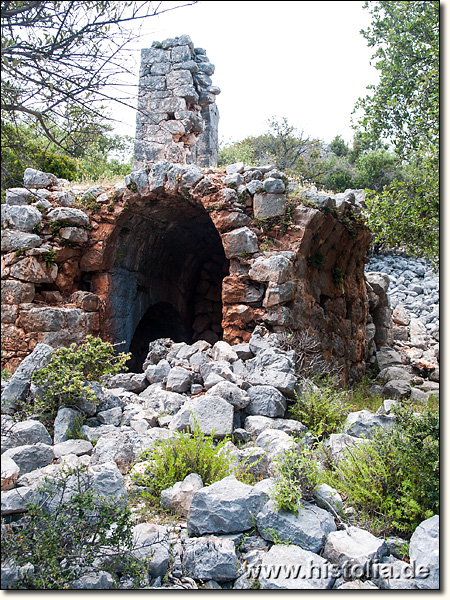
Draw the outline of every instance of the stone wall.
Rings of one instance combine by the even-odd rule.
[[[153,43],[151,48],[142,50],[137,113],[136,136],[133,168],[137,169],[146,163],[167,160],[174,163],[194,163],[204,167],[217,165],[218,149],[218,124],[219,116],[215,98],[220,92],[219,88],[212,85],[211,76],[214,72],[214,65],[210,63],[205,51],[201,48],[195,48],[188,35]]]
[[[132,173],[124,182],[108,189],[64,186],[49,175],[41,188],[37,188],[44,175],[29,169],[26,173],[27,188],[9,189],[2,210],[2,238],[3,350],[6,366],[12,371],[39,341],[56,346],[78,341],[88,333],[98,333],[116,343],[124,342],[120,350],[131,348],[137,355],[154,337],[170,337],[183,341],[223,339],[232,344],[248,341],[256,325],[262,325],[270,331],[310,330],[317,339],[324,357],[342,368],[344,378],[356,378],[363,373],[367,353],[366,340],[368,305],[363,265],[371,234],[359,222],[360,209],[353,193],[337,197],[286,191],[287,178],[270,167],[229,166],[228,173],[162,161]]]

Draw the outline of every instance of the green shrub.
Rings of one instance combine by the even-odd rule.
[[[113,345],[98,338],[88,335],[82,344],[73,344],[68,348],[59,348],[53,352],[52,357],[48,365],[34,374],[32,380],[42,391],[30,408],[34,412],[40,414],[44,420],[53,418],[60,406],[74,406],[86,401],[96,403],[96,397],[93,389],[89,386],[89,382],[99,381],[103,375],[114,375],[126,369],[125,363],[129,360],[131,354],[121,353],[115,357]]]
[[[148,463],[146,470],[143,474],[134,475],[135,482],[148,488],[148,493],[153,500],[158,500],[160,495],[161,491],[184,479],[189,474],[196,473],[201,477],[204,485],[209,485],[229,475],[231,464],[231,458],[224,447],[226,440],[222,440],[216,444],[213,439],[213,434],[207,436],[202,433],[196,422],[192,434],[185,432],[177,432],[172,439],[158,441],[148,450],[144,452],[141,458]]]
[[[117,504],[115,500],[96,495],[89,486],[89,479],[82,470],[78,469],[72,472],[66,472],[59,480],[50,482],[40,487],[42,501],[28,504],[28,512],[18,522],[11,525],[2,524],[2,559],[11,560],[19,567],[31,562],[35,570],[25,570],[18,587],[44,590],[69,588],[71,581],[83,575],[92,573],[99,569],[110,571],[111,565],[120,564],[122,573],[133,577],[137,586],[146,572],[144,560],[139,561],[131,554],[134,548],[132,528],[134,524],[129,510]],[[66,495],[61,502],[61,493],[69,485],[75,485],[74,493],[68,499]],[[49,500],[56,503],[56,509],[50,512],[47,508]],[[98,566],[98,562],[104,560],[105,564]]]
[[[319,474],[317,462],[310,449],[302,446],[286,451],[276,463],[275,469],[276,477],[275,482],[271,489],[271,496],[277,505],[278,510],[288,510],[297,515],[301,499],[308,501],[312,500],[313,496],[313,492],[319,481]]]
[[[375,394],[370,391],[370,387],[375,383],[366,376],[364,376],[360,382],[347,389],[346,405],[349,411],[352,412],[367,409],[376,412],[383,403],[383,397],[379,394]]]
[[[393,430],[386,432],[379,430],[372,440],[348,451],[345,460],[341,461],[334,472],[328,475],[328,483],[344,494],[348,502],[357,509],[358,518],[361,525],[370,528],[376,535],[394,533],[408,537],[421,521],[439,512],[439,417],[437,412],[426,411],[420,416],[415,415],[410,408],[401,407],[396,409],[396,422]]]
[[[316,384],[312,381],[304,381],[302,393],[295,392],[296,402],[291,408],[292,415],[304,424],[316,438],[321,439],[329,436],[333,433],[339,431],[347,415],[347,411],[345,405],[346,392],[342,390],[337,389],[330,377]]]

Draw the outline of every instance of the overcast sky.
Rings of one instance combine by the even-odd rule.
[[[217,67],[212,82],[222,90],[216,101],[220,112],[219,137],[224,142],[241,140],[247,136],[260,134],[267,130],[267,120],[272,117],[286,117],[290,123],[306,134],[330,142],[338,133],[348,141],[352,141],[351,114],[358,97],[366,95],[366,86],[378,82],[378,72],[369,64],[372,51],[359,31],[370,24],[370,16],[360,1],[279,1],[275,2],[215,1],[202,1],[195,5],[174,10],[146,21],[139,47],[150,47],[152,42],[185,34],[190,36],[195,46],[204,48],[210,60]],[[127,126],[120,126],[118,132],[133,135],[135,118],[133,111],[121,111],[120,116]],[[178,3],[163,2],[166,6]]]

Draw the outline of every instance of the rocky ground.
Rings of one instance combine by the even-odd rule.
[[[433,271],[431,264],[422,258],[415,258],[400,254],[386,253],[371,256],[369,264],[365,267],[367,271],[376,271],[388,274],[390,281],[389,292],[390,302],[393,309],[400,305],[404,307],[412,318],[419,318],[423,323],[430,334],[438,340],[439,324],[439,277],[437,272]]]
[[[151,343],[142,374],[119,374],[101,385],[93,384],[99,406],[84,404],[82,408],[88,419],[82,427],[82,439],[68,439],[68,430],[75,425],[80,412],[72,408],[60,408],[55,421],[53,439],[42,424],[32,419],[15,423],[11,414],[3,414],[2,461],[2,516],[15,520],[26,510],[25,503],[36,498],[37,487],[45,476],[56,476],[64,466],[86,466],[93,490],[124,504],[134,491],[133,472],[139,472],[139,456],[158,440],[170,438],[197,422],[202,432],[220,439],[233,431],[233,440],[226,443],[237,465],[244,465],[261,480],[254,485],[239,482],[233,473],[208,487],[194,474],[162,493],[162,506],[183,515],[169,525],[145,521],[136,506],[135,542],[151,543],[148,585],[153,588],[266,589],[410,589],[439,587],[439,516],[426,520],[416,529],[410,543],[409,559],[430,566],[431,576],[425,579],[407,577],[408,564],[398,553],[398,538],[383,540],[352,524],[352,516],[336,491],[323,484],[315,491],[314,502],[304,504],[298,514],[277,510],[270,494],[276,457],[299,443],[298,433],[307,433],[303,424],[290,417],[288,406],[296,387],[294,352],[281,349],[278,337],[257,328],[248,343],[236,345],[199,341],[190,346],[164,339]],[[422,402],[439,393],[438,345],[435,320],[427,320],[434,310],[421,309],[434,297],[435,281],[422,261],[412,262],[402,258],[418,281],[406,284],[395,260],[388,256],[373,258],[367,268],[389,268],[395,291],[394,332],[394,348],[380,347],[372,360],[379,373],[373,389],[386,398],[376,413],[366,410],[349,413],[343,432],[331,435],[326,442],[334,461],[342,460],[342,449],[363,442],[378,426],[388,431],[396,417],[389,412],[395,402],[410,396]],[[40,343],[7,383],[4,397],[23,397],[29,394],[31,374],[49,361],[53,349]],[[362,579],[322,570],[319,578],[290,577],[285,571],[275,578],[269,569],[278,565],[299,565],[305,569],[325,564],[326,559],[338,569],[350,563],[366,572]],[[114,586],[111,575],[102,570],[69,583],[75,589],[105,589]],[[3,587],[12,586],[20,574],[20,569],[9,563],[2,566]],[[130,579],[121,578],[119,588],[133,589]],[[389,577],[381,567],[386,564],[397,575]],[[376,560],[380,568],[367,567]],[[419,286],[423,291],[419,306]],[[248,568],[254,569],[248,580]]]

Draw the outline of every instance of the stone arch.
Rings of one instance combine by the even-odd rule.
[[[108,266],[103,272],[94,274],[94,283],[105,275],[108,279],[108,293],[105,299],[105,309],[100,323],[102,334],[115,343],[125,342],[119,349],[137,354],[132,366],[138,371],[142,364],[143,348],[156,338],[166,337],[190,343],[203,339],[213,343],[222,338],[222,281],[229,271],[229,262],[225,255],[220,236],[205,208],[185,195],[174,195],[160,194],[149,202],[131,205],[129,210],[123,211],[107,241],[105,253],[108,257]]]

